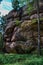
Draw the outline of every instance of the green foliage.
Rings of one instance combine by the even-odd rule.
[[[16,10],[19,8],[24,6],[25,5],[30,6],[28,8],[28,12],[31,12],[29,11],[33,9],[33,6],[34,0],[12,0],[12,7]]]
[[[16,10],[18,10],[19,6],[19,1],[17,0],[12,0],[12,7]]]
[[[33,0],[12,0],[12,7],[16,10],[20,9],[20,7],[24,7],[22,6],[27,5],[28,6],[27,11],[29,14],[29,16],[31,12],[34,8],[35,1]]]
[[[3,29],[4,32],[5,28],[6,21],[4,16],[2,16],[2,20],[1,25]]]
[[[40,57],[36,55],[32,55],[31,53],[31,55],[25,54],[21,55],[23,54],[0,54],[0,64],[5,65],[43,65],[43,56],[40,56]]]
[[[3,47],[3,40],[1,32],[0,35],[0,51]]]
[[[32,0],[29,0],[29,3],[27,0],[27,7],[28,5],[27,11],[29,14],[30,15],[32,10],[34,9],[34,0],[30,1]]]
[[[16,25],[17,27],[20,23],[20,21],[18,20],[16,20]]]
[[[12,7],[16,10],[17,10],[24,5],[24,2],[28,1],[26,0],[27,1],[23,0],[12,0]]]

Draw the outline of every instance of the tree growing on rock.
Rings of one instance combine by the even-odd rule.
[[[12,7],[15,8],[13,9],[17,11],[19,8],[19,1],[17,0],[12,0]]]

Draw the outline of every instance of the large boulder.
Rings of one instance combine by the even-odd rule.
[[[34,14],[30,16],[30,19],[37,19],[38,15],[36,14]],[[40,18],[43,18],[43,13],[38,14],[40,15]]]
[[[5,30],[4,37],[5,42],[4,47],[5,48],[7,52],[14,53],[29,53],[35,50],[37,45],[38,39],[38,29],[37,16],[37,11],[35,10],[33,10],[30,15],[30,18],[27,14],[26,16],[26,13],[22,14],[22,17],[20,21],[19,19],[20,23],[17,22],[18,19],[17,18],[19,18],[19,13],[17,14],[16,12],[14,16],[13,14],[14,18],[12,22],[10,19],[6,26]],[[41,43],[43,43],[43,30],[42,32],[43,28],[43,22],[41,19],[40,24],[40,31],[41,39]],[[41,9],[40,7],[40,11],[39,14],[40,12],[40,17],[43,18],[43,9],[42,11],[43,6]],[[13,18],[9,16],[7,19],[10,17],[11,18]],[[26,9],[25,7],[23,11]],[[11,14],[11,13],[12,12],[8,13]],[[18,10],[18,12],[19,12],[19,11]],[[16,17],[16,16],[17,16],[18,17]]]
[[[29,42],[30,41],[25,42],[21,41],[18,41],[14,42],[10,43],[12,42],[6,42],[5,48],[8,53],[27,53],[32,52],[33,49],[33,52],[35,48],[36,47],[32,46],[32,42],[31,41]]]
[[[5,48],[7,52],[11,52],[22,53],[31,52],[32,48],[34,51],[33,47],[34,48],[33,44],[34,46],[34,42],[32,38],[33,34],[32,36],[32,31],[30,26],[31,24],[31,20],[27,21],[22,22],[20,26],[15,26],[13,30],[13,32],[9,32],[9,35],[8,33],[7,35],[8,32],[4,32],[6,33],[6,35],[3,35],[6,37],[4,37],[6,42],[5,43]],[[11,33],[11,37],[9,36]],[[9,27],[8,30],[10,29]],[[7,29],[5,30],[7,31]],[[11,27],[12,27],[12,26],[11,25]]]

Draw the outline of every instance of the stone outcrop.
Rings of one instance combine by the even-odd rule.
[[[19,19],[19,15],[17,11],[16,13],[14,10],[10,12],[6,17],[6,19],[7,23],[5,24],[7,24],[5,30],[4,37],[5,45],[4,46],[7,52],[18,53],[30,53],[30,52],[35,50],[37,45],[38,35],[38,29],[37,26],[38,28],[36,17],[37,19],[37,15],[36,10],[34,10],[31,12],[31,16],[28,15],[28,13],[22,14],[21,20],[20,20]],[[41,33],[40,31],[41,35],[41,43],[43,43],[43,22],[41,19],[41,23],[40,25]],[[43,12],[41,12],[40,13],[40,17],[43,18]],[[17,21],[18,19],[19,21],[19,23],[17,26]],[[40,9],[40,11],[42,11],[43,9]],[[36,19],[34,20],[32,22],[32,19]],[[23,9],[25,12],[26,7],[25,9]],[[34,14],[34,12],[35,12],[35,13]]]

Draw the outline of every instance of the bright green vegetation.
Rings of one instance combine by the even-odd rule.
[[[31,22],[32,20],[31,24],[33,24],[37,22],[37,19],[32,19]],[[43,21],[43,18],[40,18],[40,21]]]
[[[43,56],[32,55],[31,53],[31,55],[27,54],[0,54],[0,64],[3,65],[43,65]]]

